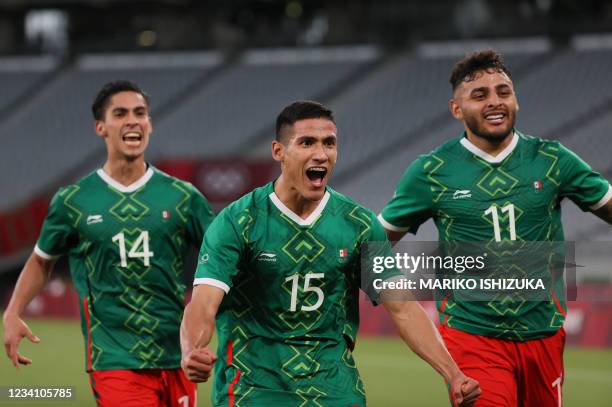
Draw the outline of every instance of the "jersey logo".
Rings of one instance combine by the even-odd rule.
[[[203,265],[207,263],[209,259],[209,255],[210,254],[206,253],[201,256],[199,263]]]
[[[101,214],[100,216],[99,214],[97,215],[90,215],[87,217],[86,224],[89,225],[97,223],[101,223],[103,222],[103,218]]]
[[[471,191],[469,190],[456,190],[453,195],[453,199],[460,199],[471,198]]]
[[[539,192],[542,188],[543,186],[542,181],[538,179],[539,180],[534,181],[533,185],[534,189],[535,192]]]
[[[339,249],[339,257],[346,257],[347,255],[347,250],[345,249]]]
[[[276,262],[276,254],[272,253],[270,253],[262,252],[258,257],[257,259],[260,261],[272,262]]]

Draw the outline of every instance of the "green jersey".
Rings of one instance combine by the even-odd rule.
[[[73,281],[80,299],[82,332],[85,340],[87,370],[158,368],[175,368],[180,366],[179,328],[184,306],[183,258],[189,245],[200,245],[206,228],[214,217],[207,201],[191,184],[176,179],[150,166],[143,177],[126,187],[113,180],[101,169],[92,173],[74,184],[59,190],[51,202],[35,251],[41,257],[48,259],[67,254]]]
[[[268,405],[296,406],[300,405],[361,406],[365,404],[364,388],[352,356],[359,321],[358,300],[360,281],[360,252],[362,242],[386,240],[384,231],[373,213],[346,197],[328,188],[320,204],[307,219],[301,219],[283,204],[275,194],[273,184],[269,183],[244,196],[224,209],[210,226],[203,243],[194,284],[209,284],[223,289],[226,293],[217,315],[217,323],[219,344],[213,394],[213,405],[257,406]]]
[[[494,158],[471,143],[465,136],[447,142],[428,154],[421,156],[410,165],[399,182],[394,196],[378,218],[387,230],[416,232],[420,224],[430,218],[434,219],[441,241],[466,241],[489,242],[520,241],[564,241],[560,201],[567,197],[584,210],[594,210],[604,205],[612,196],[609,183],[578,157],[558,142],[532,137],[515,132],[509,146]],[[515,340],[526,340],[549,336],[558,330],[564,322],[566,308],[563,295],[553,291],[548,301],[514,302],[456,302],[451,298],[437,298],[441,322],[455,328],[476,334]]]

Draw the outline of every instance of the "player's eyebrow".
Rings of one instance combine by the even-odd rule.
[[[503,83],[495,86],[496,90],[506,90],[506,89],[510,90],[513,88],[509,85],[511,84]]]
[[[486,93],[488,93],[489,89],[486,87],[477,87],[479,88],[475,88],[470,91],[470,95],[472,95],[479,92]]]
[[[331,134],[327,136],[326,136],[323,141],[325,143],[334,142],[334,144],[337,140],[337,136],[335,134]]]
[[[127,108],[123,107],[115,107],[114,109],[113,107],[112,113],[115,114],[125,113],[129,110]]]
[[[127,113],[130,109],[125,107],[116,107],[112,109],[112,113],[115,114],[122,114]],[[132,109],[135,112],[142,113],[140,112],[147,111],[147,107],[143,105],[138,105]]]

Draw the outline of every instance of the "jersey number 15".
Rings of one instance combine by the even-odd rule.
[[[314,311],[322,305],[324,298],[324,294],[320,287],[312,286],[310,285],[310,281],[314,279],[320,279],[324,278],[324,273],[307,273],[304,277],[304,281],[303,292],[306,294],[313,291],[317,296],[317,300],[314,305],[301,305],[300,311]],[[297,311],[297,300],[300,274],[295,274],[286,278],[285,282],[292,281],[291,290],[291,301],[289,310],[293,312]]]

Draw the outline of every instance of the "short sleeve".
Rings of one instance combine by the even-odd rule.
[[[195,274],[194,285],[204,284],[211,285],[221,288],[227,293],[233,285],[233,279],[238,273],[245,245],[243,236],[238,231],[230,212],[229,208],[226,208],[213,220],[205,234],[198,258],[198,262]],[[240,223],[240,217],[235,221]]]
[[[75,216],[71,216],[70,210],[65,204],[65,197],[70,193],[70,187],[60,189],[51,200],[46,218],[43,223],[37,243],[34,250],[41,258],[50,259],[56,258],[67,253],[74,243],[77,235],[75,224],[78,220]]]
[[[573,152],[560,144],[557,144],[559,161],[558,166],[559,174],[561,182],[560,187],[560,196],[569,198],[580,207],[583,211],[592,210],[596,210],[605,205],[612,196],[612,191],[609,183],[602,175],[595,171],[584,161]]]
[[[190,214],[187,225],[187,229],[188,235],[192,243],[196,245],[201,245],[206,231],[214,218],[214,214],[209,203],[199,190],[196,189],[193,185],[188,183],[190,194]]]
[[[432,211],[432,196],[429,184],[425,174],[424,166],[426,163],[422,156],[409,166],[401,178],[396,189],[394,196],[387,204],[378,218],[386,230],[398,232],[409,232],[415,234],[421,224],[431,217]]]

